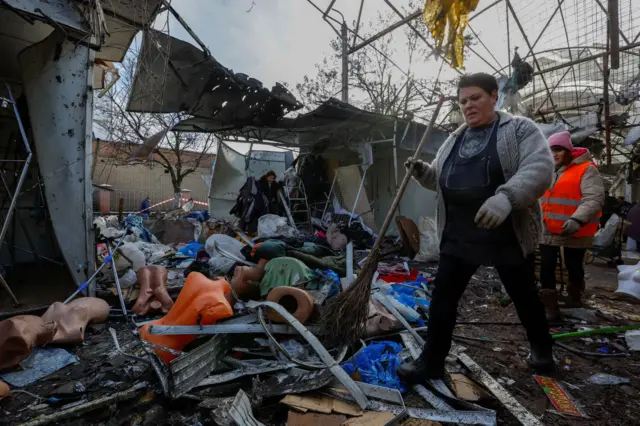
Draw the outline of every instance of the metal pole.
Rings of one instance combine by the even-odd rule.
[[[610,39],[609,35],[610,29],[610,18],[607,22],[607,36],[606,49],[603,61],[603,82],[604,86],[603,91],[604,111],[605,127],[606,160],[607,166],[611,165],[612,156],[611,149],[611,124],[610,115],[609,92],[609,75]]]
[[[19,195],[23,184],[32,158],[32,154],[19,112],[9,84],[6,81],[5,84],[13,109],[16,118],[27,155],[27,159],[25,161],[12,198],[0,233],[0,244],[3,243],[14,211],[16,206]],[[4,278],[0,274],[0,282],[5,289],[10,295],[16,305],[20,303],[19,302],[7,283]]]
[[[371,37],[367,39],[350,49],[349,53],[354,53],[359,50],[363,48],[382,37],[390,33],[396,29],[417,18],[422,15],[423,12],[421,10],[417,10],[408,16],[395,23]]]
[[[118,295],[120,302],[123,314],[127,319],[127,313],[126,306],[122,292],[115,261],[111,247],[111,243],[107,240],[107,248],[109,256],[111,260],[112,269]],[[122,239],[124,241],[124,235]]]
[[[112,255],[110,254],[97,269],[87,280],[87,281],[80,286],[76,291],[63,302],[63,304],[66,304],[75,298],[79,293],[83,291],[88,287],[90,283],[99,273],[112,259]],[[124,241],[125,237],[129,234],[130,229],[128,226],[125,230],[125,232],[116,246],[114,252],[118,251],[118,250]],[[109,241],[107,242],[107,245],[110,251]],[[115,270],[115,263],[113,267]]]
[[[342,101],[348,104],[348,55],[348,36],[347,27],[345,22],[343,22],[341,28],[342,50]]]
[[[162,2],[167,9],[176,19],[183,27],[187,32],[200,46],[203,50],[206,57],[211,57],[211,53],[207,47],[177,12],[170,4],[168,0],[162,0]]]
[[[358,36],[359,28],[364,4],[364,0],[361,0],[358,16],[354,33],[353,43],[352,45],[352,49],[355,48]]]
[[[394,193],[397,193],[398,187],[398,173],[397,150],[397,131],[398,121],[395,119],[394,124],[393,149],[393,155],[394,177]],[[398,211],[401,215],[401,208],[402,207],[398,206]],[[407,130],[411,123],[410,120],[407,124]]]
[[[367,172],[368,171],[368,167],[364,170],[361,182],[357,193],[352,211],[349,219],[348,226],[351,224],[353,217],[356,213],[355,212],[365,181]]]
[[[332,9],[336,1],[337,0],[331,0],[331,1],[325,12],[323,14],[323,18],[326,18],[328,14]]]
[[[334,175],[334,176],[330,190],[330,191],[327,198],[327,202],[325,205],[321,219],[323,221],[328,207],[331,202],[331,198],[337,179],[338,173],[336,168]]]
[[[514,20],[520,31],[531,52],[534,62],[538,71],[541,71],[541,68],[536,56],[533,52],[533,47],[530,42],[522,25],[510,1],[511,0],[506,0],[507,5],[514,19]],[[555,102],[554,102],[549,88],[547,84],[546,80],[542,74],[541,78],[547,92],[552,108],[556,108]]]
[[[618,69],[620,65],[620,46],[619,39],[620,35],[619,20],[619,4],[618,0],[608,0],[608,17],[609,29],[608,34],[610,41],[610,58],[611,64],[610,68],[614,69]]]
[[[578,59],[564,63],[560,65],[554,66],[536,71],[533,75],[535,76],[544,74],[566,68],[572,65],[575,65],[604,57],[608,53],[605,52],[601,53]],[[636,42],[631,44],[624,46],[619,49],[621,53],[622,52],[636,48],[640,46],[640,42]]]

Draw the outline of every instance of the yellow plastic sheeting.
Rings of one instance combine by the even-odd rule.
[[[464,32],[468,24],[469,19],[469,15],[477,6],[480,0],[426,0],[424,12],[424,19],[427,26],[437,43],[437,48],[445,51],[446,56],[451,62],[452,68],[459,68],[463,66],[464,56]]]

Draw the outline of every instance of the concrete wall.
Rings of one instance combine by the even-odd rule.
[[[113,190],[110,203],[112,212],[118,212],[120,198],[124,199],[124,211],[138,211],[142,201],[146,196],[150,196],[152,205],[174,197],[174,191],[170,176],[158,162],[151,159],[145,162],[137,162],[133,164],[128,164],[128,157],[131,147],[124,146],[114,142],[93,140],[93,154],[92,174],[93,184],[102,185],[109,184]],[[209,154],[199,160],[201,154],[185,151],[181,157],[183,164],[188,167],[197,163],[201,166],[193,173],[185,177],[182,183],[182,189],[190,190],[190,197],[199,202],[206,203],[208,194],[208,184],[210,177],[212,164],[215,160],[215,154]],[[173,204],[169,202],[154,209],[162,211],[173,209]],[[172,151],[163,150],[164,155],[172,161],[174,156]],[[208,207],[203,204],[196,204],[194,210],[203,210]]]
[[[119,165],[107,159],[98,158],[98,162],[95,167],[93,180],[94,184],[109,184],[115,190],[111,195],[111,211],[118,211],[120,198],[124,198],[124,211],[138,211],[142,200],[148,195],[151,199],[151,205],[174,197],[174,192],[170,176],[159,164],[153,164]],[[200,202],[207,202],[208,188],[203,177],[210,178],[210,168],[204,167],[185,177],[181,188],[191,190],[191,197]],[[157,210],[171,210],[171,202],[158,207]],[[207,208],[202,205],[197,205],[193,208],[200,211]]]

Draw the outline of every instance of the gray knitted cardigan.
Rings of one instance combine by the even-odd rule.
[[[552,183],[554,166],[552,156],[545,137],[533,121],[527,118],[499,112],[500,122],[497,133],[497,148],[506,183],[497,188],[496,192],[505,194],[513,207],[512,215],[515,232],[525,257],[532,254],[537,246],[542,231],[542,217],[538,200]],[[463,124],[451,134],[438,151],[434,160],[421,175],[414,174],[414,179],[424,187],[437,192],[437,201],[436,220],[440,240],[445,226],[446,215],[445,206],[439,186],[439,178],[446,160],[450,154],[458,136],[466,129],[467,125]]]

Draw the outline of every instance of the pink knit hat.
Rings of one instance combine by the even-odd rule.
[[[571,135],[567,130],[562,132],[553,134],[548,139],[548,143],[550,148],[556,147],[561,147],[567,150],[572,151],[573,147],[571,140]]]

